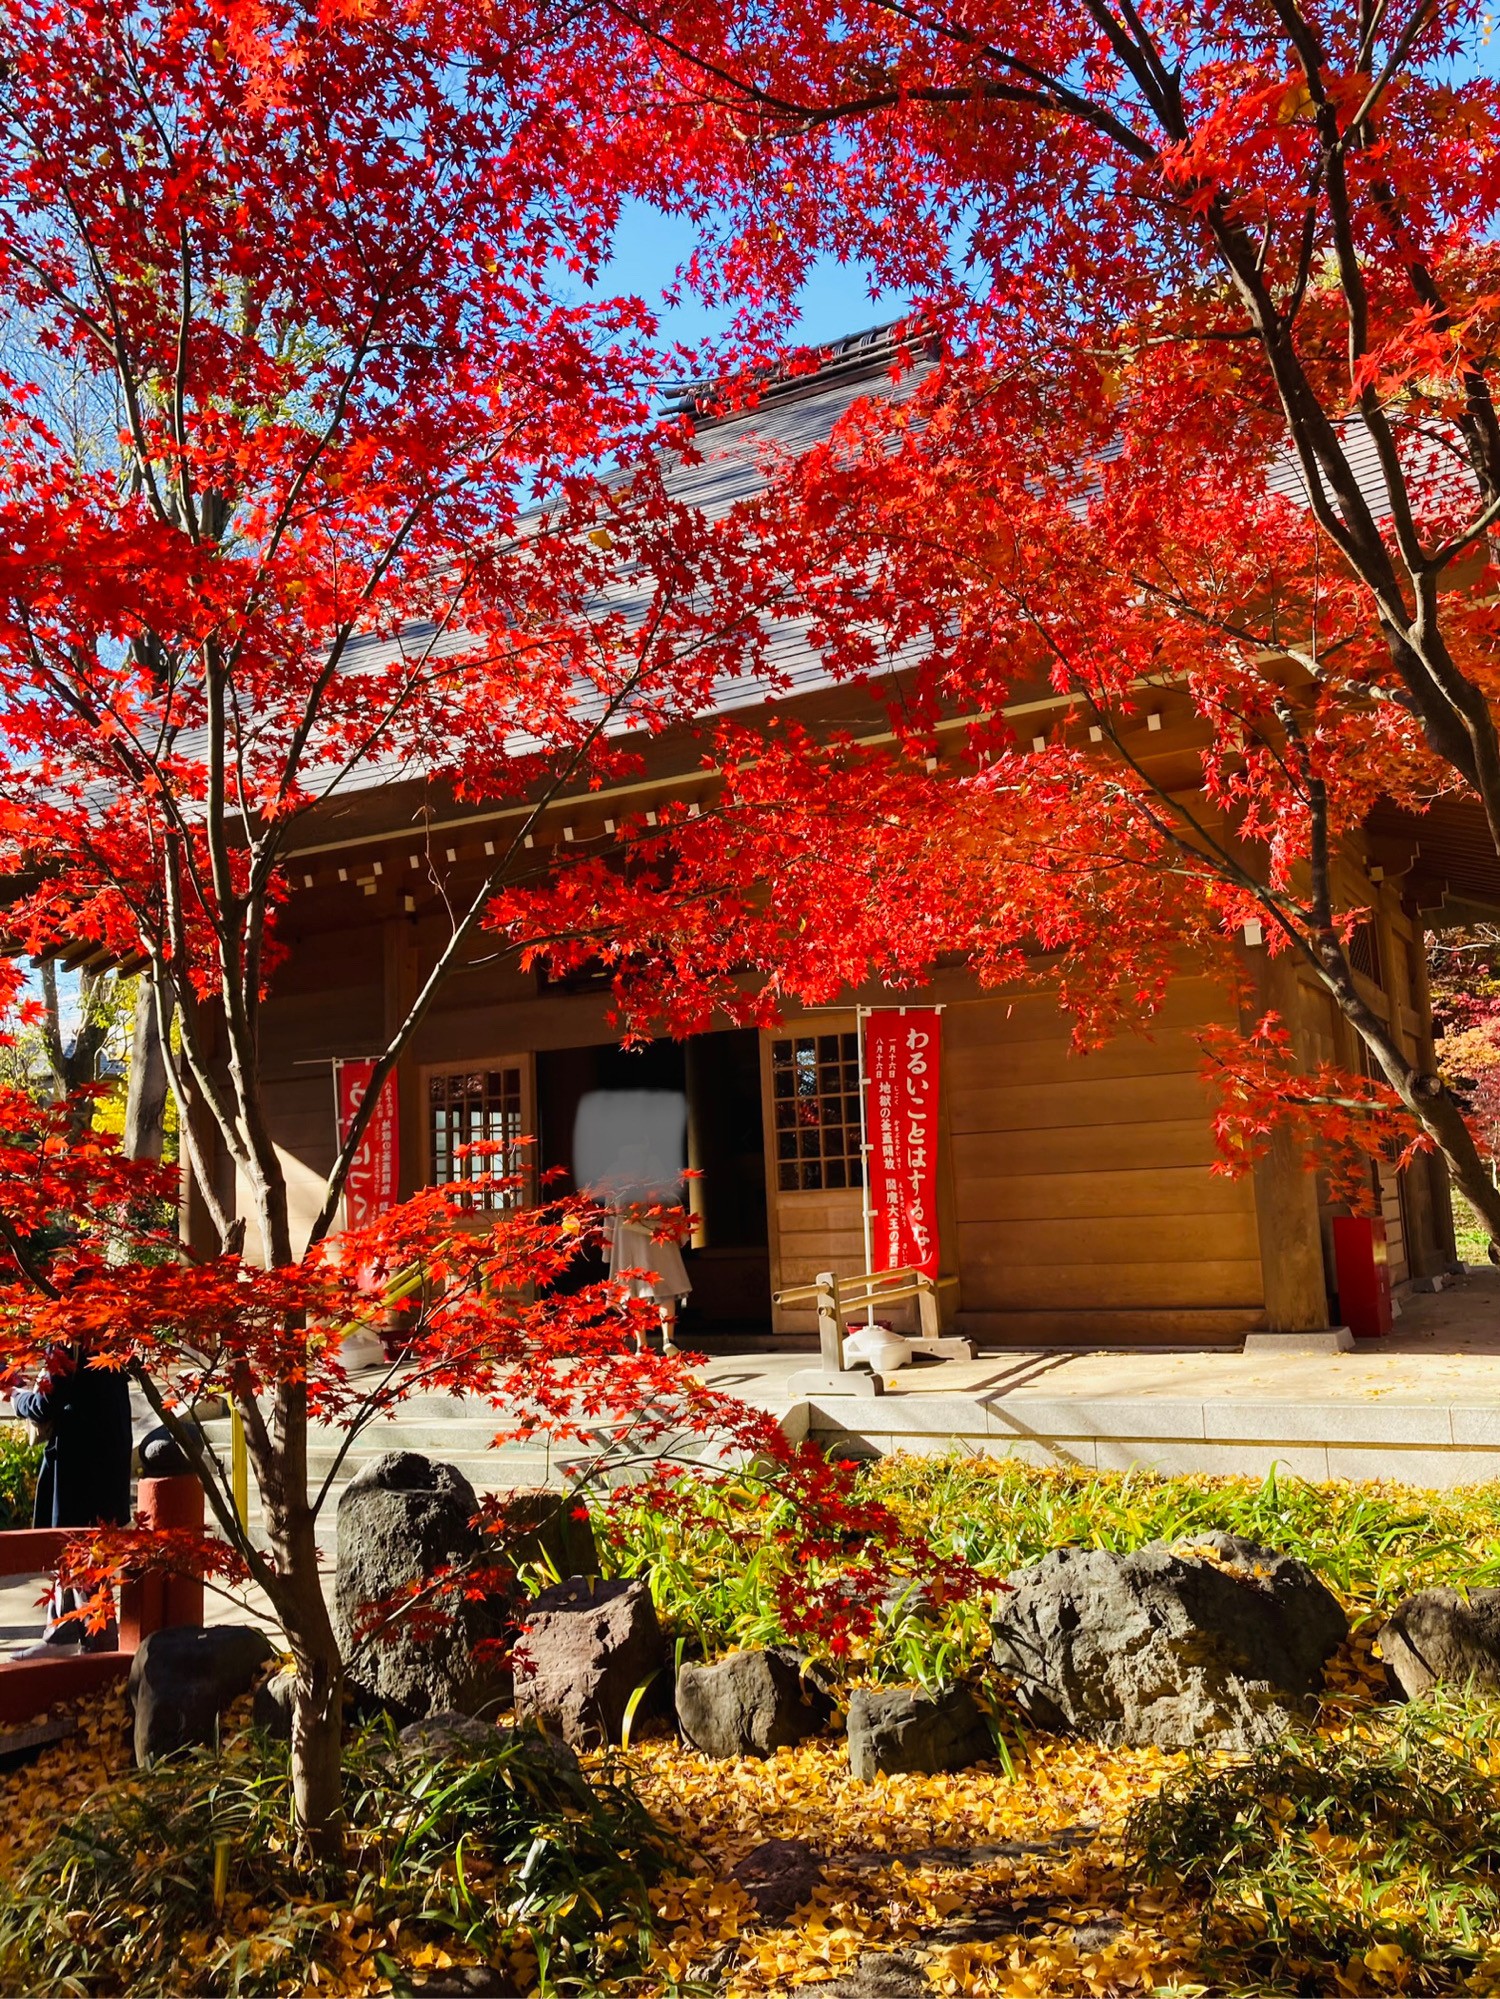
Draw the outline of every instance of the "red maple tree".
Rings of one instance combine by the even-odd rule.
[[[148,1549],[250,1579],[264,1590],[295,1658],[292,1761],[298,1827],[314,1849],[338,1846],[342,1662],[321,1589],[308,1468],[309,1424],[340,1423],[350,1438],[417,1388],[444,1385],[496,1401],[511,1429],[670,1421],[699,1432],[712,1421],[782,1465],[815,1541],[836,1524],[875,1551],[890,1537],[886,1515],[846,1513],[848,1476],[779,1441],[773,1424],[705,1397],[668,1361],[627,1355],[632,1324],[600,1290],[556,1294],[596,1218],[579,1203],[500,1213],[481,1227],[448,1193],[424,1194],[361,1231],[334,1235],[345,1178],[381,1088],[508,877],[553,868],[533,830],[557,795],[640,772],[644,743],[710,707],[717,682],[761,663],[753,544],[671,497],[656,392],[670,363],[640,302],[590,292],[626,184],[617,155],[585,145],[558,108],[558,52],[519,18],[455,36],[456,10],[145,0],[100,6],[21,0],[0,28],[0,307],[8,332],[0,389],[0,861],[14,950],[81,950],[144,967],[191,1174],[218,1241],[196,1258],[148,1219],[173,1193],[163,1176],[16,1089],[0,1099],[0,1358],[9,1379],[37,1370],[60,1341],[138,1376],[201,1470],[226,1549]],[[259,1061],[262,1012],[280,955],[288,855],[309,813],[394,770],[453,798],[521,806],[488,876],[454,905],[447,940],[380,1056],[307,1231],[295,1232]],[[181,1419],[195,1396],[219,1391],[237,1408],[263,1503],[265,1547],[234,1516],[224,1475]],[[370,1271],[410,1282],[409,1365],[373,1389],[349,1383],[337,1335],[386,1316]],[[98,1535],[71,1561],[71,1575],[144,1559],[129,1536]],[[222,1198],[214,1153],[230,1162],[242,1191],[237,1213]],[[567,896],[537,916],[541,935],[567,937]]]
[[[969,936],[965,910],[945,942],[987,964],[1061,937],[1064,1000],[1078,1004],[1084,1035],[1120,1010],[1149,1013],[1166,971],[1165,940],[1212,964],[1246,923],[1265,935],[1276,979],[1299,960],[1316,975],[1365,1051],[1368,1073],[1299,1078],[1278,1006],[1240,1049],[1216,1048],[1229,1147],[1253,1150],[1283,1114],[1371,1148],[1394,1128],[1441,1155],[1492,1234],[1500,1234],[1500,1202],[1460,1104],[1362,994],[1349,946],[1368,911],[1338,864],[1379,799],[1418,814],[1438,799],[1467,799],[1500,852],[1500,743],[1495,714],[1500,417],[1496,409],[1500,88],[1483,63],[1484,12],[1475,0],[1209,1],[1167,9],[1114,0],[1018,6],[1015,0],[811,0],[767,14],[700,0],[595,0],[576,49],[603,146],[653,131],[639,186],[706,219],[690,280],[788,296],[822,254],[851,261],[913,300],[911,342],[943,356],[896,409],[869,399],[791,473],[765,524],[833,673],[863,677],[903,661],[894,720],[916,795],[956,835],[923,911],[960,896],[958,869],[989,899]],[[1197,768],[1165,777],[1144,752],[1152,711],[1187,696]],[[1018,694],[1062,696],[1061,711],[1018,736],[1001,712]],[[943,715],[970,725],[944,735],[949,804],[920,783]]]

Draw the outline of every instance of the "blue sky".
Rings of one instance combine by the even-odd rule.
[[[617,233],[614,258],[600,275],[598,290],[629,290],[656,304],[695,245],[693,227],[683,219],[665,216],[639,202],[628,205]],[[814,266],[800,296],[799,338],[810,343],[826,342],[899,317],[906,300],[894,292],[872,301],[864,275],[827,257]],[[680,306],[663,312],[663,337],[692,343],[724,331],[729,313],[709,310],[690,298]]]

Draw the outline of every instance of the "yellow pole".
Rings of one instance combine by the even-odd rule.
[[[248,1457],[245,1432],[242,1419],[237,1407],[231,1405],[231,1484],[234,1507],[242,1528],[248,1529]]]

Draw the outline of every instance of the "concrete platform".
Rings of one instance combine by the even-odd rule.
[[[1390,1479],[1442,1488],[1500,1477],[1500,1271],[1485,1267],[1438,1294],[1407,1294],[1393,1335],[1343,1353],[1275,1352],[1263,1341],[1252,1353],[1045,1350],[982,1355],[977,1361],[906,1368],[886,1379],[886,1393],[877,1399],[820,1395],[794,1401],[785,1385],[806,1358],[774,1353],[712,1358],[703,1369],[707,1381],[775,1411],[791,1429],[858,1453],[965,1451],[1096,1469],[1265,1474],[1273,1463],[1306,1478]]]

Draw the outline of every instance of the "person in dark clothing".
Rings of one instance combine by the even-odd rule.
[[[34,1526],[80,1528],[98,1525],[128,1525],[131,1515],[132,1426],[128,1375],[123,1370],[97,1365],[78,1347],[50,1351],[46,1369],[33,1388],[16,1390],[11,1397],[16,1415],[43,1428],[46,1436],[33,1513]],[[44,1643],[102,1646],[115,1642],[111,1633],[87,1634],[81,1620],[64,1618],[71,1605],[55,1590],[49,1613]]]

